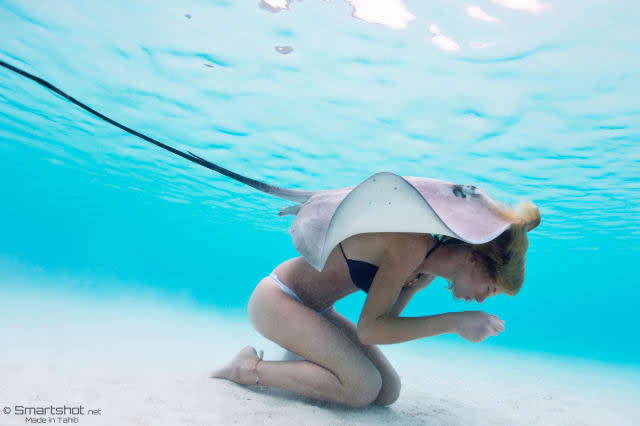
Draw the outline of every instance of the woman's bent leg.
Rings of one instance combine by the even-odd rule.
[[[262,384],[288,390],[294,393],[319,400],[327,401],[344,404],[343,392],[342,385],[339,380],[331,371],[312,362],[305,360],[300,361],[262,361],[258,363],[257,374]]]
[[[319,400],[335,402],[353,406],[364,406],[374,401],[379,393],[382,385],[382,378],[376,367],[358,347],[347,336],[320,314],[295,301],[283,293],[271,279],[265,278],[258,285],[251,296],[248,307],[250,320],[256,329],[265,337],[277,343],[286,349],[303,357],[305,361],[260,361],[257,366],[257,374],[261,384],[277,387]]]
[[[366,345],[362,343],[357,335],[357,327],[353,322],[334,310],[325,315],[327,319],[352,340],[373,363],[381,374],[382,380],[382,386],[380,391],[373,403],[375,405],[389,405],[395,402],[399,397],[401,386],[401,380],[398,374],[389,361],[382,352],[376,345]]]

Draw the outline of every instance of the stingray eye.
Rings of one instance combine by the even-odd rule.
[[[468,196],[473,197],[477,197],[481,195],[477,191],[477,187],[470,185],[452,185],[452,191],[455,196],[459,198],[465,198]]]
[[[461,198],[466,198],[466,196],[462,185],[453,185],[452,190],[453,193],[456,197]]]

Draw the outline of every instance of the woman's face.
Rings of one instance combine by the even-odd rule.
[[[494,279],[488,278],[478,265],[471,261],[470,254],[467,259],[456,273],[452,283],[449,287],[452,291],[454,298],[469,301],[475,299],[478,303],[482,303],[486,298],[494,296],[502,292],[497,286]]]

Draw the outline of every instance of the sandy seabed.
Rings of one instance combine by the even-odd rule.
[[[387,407],[350,408],[308,399],[279,389],[241,386],[227,381],[208,378],[210,371],[226,363],[246,344],[265,350],[265,360],[291,358],[292,354],[258,334],[243,317],[179,308],[133,298],[102,302],[40,292],[12,293],[0,302],[2,342],[0,356],[0,425],[25,425],[27,416],[1,412],[8,407],[83,406],[85,414],[80,416],[35,415],[30,417],[52,419],[59,425],[66,418],[75,418],[78,425],[291,425],[355,425],[359,424],[430,425],[640,425],[640,369],[617,366],[575,358],[493,349],[488,345],[468,342],[386,345],[381,347],[401,376],[403,385],[399,401]],[[88,410],[99,410],[99,414],[87,414]]]

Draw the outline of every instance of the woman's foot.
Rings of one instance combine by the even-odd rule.
[[[260,357],[252,346],[246,346],[233,358],[229,364],[212,372],[210,376],[212,378],[221,378],[229,380],[239,384],[246,385],[256,384],[256,372],[252,371]]]

